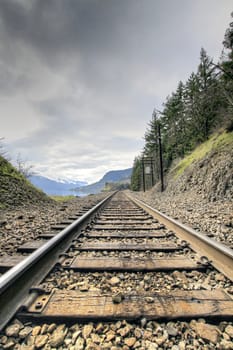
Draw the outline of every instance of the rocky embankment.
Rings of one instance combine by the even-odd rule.
[[[31,206],[29,205],[36,206],[41,204],[43,205],[52,204],[53,202],[50,198],[30,184],[23,175],[18,172],[6,159],[0,156],[0,209],[11,209],[19,207],[21,208]]]
[[[76,323],[72,325],[60,323],[43,324],[23,323],[16,319],[11,322],[0,336],[0,349],[29,350],[43,349],[52,350],[103,350],[128,350],[132,349],[145,350],[180,350],[203,349],[207,350],[218,349],[224,350],[233,349],[233,322],[213,322],[204,319],[163,322],[149,321],[143,318],[134,323],[123,320],[115,322],[96,322]],[[233,153],[232,148],[224,147],[217,152],[213,150],[200,159],[195,161],[178,176],[175,170],[168,175],[166,191],[161,193],[158,185],[145,193],[132,193],[136,196],[163,212],[199,230],[212,234],[217,239],[227,244],[232,245],[233,207],[232,199]],[[174,271],[165,280],[162,272],[154,274],[150,273],[144,276],[140,273],[116,273],[112,276],[108,273],[79,273],[76,280],[72,271],[54,271],[49,281],[52,287],[63,289],[68,285],[72,288],[85,291],[90,289],[114,293],[136,291],[149,291],[152,285],[157,290],[172,290],[178,287],[182,289],[209,289],[224,288],[232,295],[232,285],[222,274],[210,269],[207,275],[199,271]],[[35,237],[38,233],[49,230],[50,226],[77,212],[79,208],[90,205],[106,195],[87,196],[83,199],[77,198],[66,203],[56,203],[52,201],[35,199],[25,201],[23,206],[12,204],[11,199],[2,213],[2,218],[0,230],[3,238],[0,249],[1,254],[15,254],[16,247],[28,239]],[[94,257],[94,253],[86,252],[81,255]]]
[[[0,249],[0,256],[16,254],[17,248],[18,247],[27,241],[37,239],[41,233],[51,232],[51,226],[59,223],[68,219],[69,216],[75,215],[84,208],[90,208],[99,201],[106,197],[106,194],[100,194],[98,195],[92,195],[82,198],[75,198],[65,202],[57,202],[53,201],[50,203],[36,203],[38,205],[17,207],[6,210],[0,210],[0,230],[1,234]]]
[[[133,195],[157,209],[197,230],[201,231],[207,234],[211,237],[233,248],[233,134],[232,132],[219,137],[216,135],[211,144],[206,146],[207,150],[204,155],[205,145],[200,148],[173,168],[166,178],[166,189],[162,194],[160,191],[160,184],[145,192],[132,192]]]
[[[66,202],[57,202],[49,197],[41,191],[38,190],[27,181],[7,160],[0,156],[0,232],[1,236],[0,245],[0,256],[16,254],[17,247],[29,240],[36,239],[40,233],[50,232],[52,225],[56,224],[66,219],[71,215],[77,214],[79,210],[85,207],[90,207],[107,195],[103,194],[92,196],[88,196],[84,198],[75,198]]]

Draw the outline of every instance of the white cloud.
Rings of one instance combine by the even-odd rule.
[[[200,50],[203,45],[216,60],[220,53],[224,32],[228,25],[233,4],[228,0],[212,0],[198,1],[176,0],[143,0],[111,0],[104,2],[97,0],[85,0],[49,1],[35,0],[29,4],[27,0],[1,0],[0,5],[0,108],[1,134],[5,137],[10,152],[15,156],[19,151],[22,157],[34,164],[36,169],[46,176],[94,181],[101,177],[108,170],[131,167],[134,158],[143,147],[143,136],[154,107],[160,108],[165,99],[176,87],[179,80],[186,80],[193,70],[197,68]]]

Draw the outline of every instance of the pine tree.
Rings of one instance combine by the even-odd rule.
[[[189,151],[194,147],[197,141],[199,131],[198,128],[199,122],[198,124],[199,118],[198,100],[199,98],[199,82],[198,77],[193,71],[189,78],[184,87],[184,100],[185,112],[186,134],[186,150]]]
[[[144,137],[145,141],[145,144],[143,154],[146,156],[152,156],[157,154],[158,150],[158,142],[157,138],[158,130],[158,120],[157,115],[155,109],[153,112],[151,121],[150,121]]]
[[[222,66],[224,70],[224,77],[226,80],[227,81],[232,81],[233,79],[233,22],[231,22],[225,33],[223,44],[226,51],[225,56],[226,54],[225,58],[222,63]],[[232,11],[231,16],[233,19],[233,13]]]
[[[228,122],[228,130],[233,130],[233,21],[226,31],[223,44],[225,50],[221,63],[215,65],[202,47],[200,54],[200,62],[196,73],[192,73],[186,83],[179,82],[176,91],[167,97],[163,110],[158,118],[155,109],[152,115],[152,119],[149,124],[144,137],[145,141],[143,156],[152,156],[155,160],[155,179],[159,180],[159,162],[158,125],[161,132],[161,136],[164,165],[165,169],[169,167],[175,158],[182,157],[190,151],[199,143],[205,141],[216,127],[226,126],[226,119]],[[132,187],[140,189],[141,163],[140,158],[137,158],[134,163]]]
[[[198,84],[199,92],[198,100],[196,101],[196,105],[198,112],[197,124],[196,126],[198,131],[199,139],[198,141],[203,141],[207,139],[213,126],[216,125],[218,114],[220,108],[221,102],[221,98],[219,94],[219,85],[213,65],[212,61],[207,55],[206,51],[202,47],[200,54],[200,62],[197,73],[198,81],[197,79]]]
[[[133,165],[133,168],[131,178],[131,190],[135,191],[139,191],[141,186],[141,158],[139,157],[135,157]]]
[[[184,84],[181,82],[179,82],[176,92],[169,97],[164,105],[163,115],[161,119],[162,134],[164,157],[168,167],[174,158],[181,157],[185,154],[187,146],[187,135],[186,118],[185,111],[184,88]]]
[[[224,47],[222,58],[222,61],[219,66],[222,71],[222,81],[221,79],[222,85],[222,90],[224,95],[227,102],[226,113],[225,120],[227,115],[227,126],[228,130],[233,130],[233,22],[231,22],[225,33],[224,39],[223,43]],[[231,16],[233,19],[233,13],[232,11]]]

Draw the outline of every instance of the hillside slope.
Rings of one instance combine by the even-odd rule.
[[[42,192],[38,190],[25,179],[7,160],[0,156],[0,208],[2,209],[20,206],[24,205],[44,203],[52,202],[53,201]]]
[[[172,168],[167,179],[168,184],[166,191],[174,195],[179,193],[183,193],[187,191],[193,191],[198,195],[210,201],[222,200],[226,199],[233,200],[233,132],[224,132],[220,134],[215,134],[207,141],[199,146],[189,155],[179,162],[176,166]]]
[[[166,175],[166,188],[164,192],[160,193],[160,183],[156,184],[153,188],[145,192],[132,192],[133,195],[144,201],[153,207],[182,222],[213,237],[217,240],[229,246],[233,247],[233,238],[232,234],[233,222],[233,132],[229,133],[224,132],[220,134],[214,134],[209,140],[198,147],[190,154],[173,167],[170,172]]]
[[[160,191],[160,183],[157,183],[151,190],[147,191],[148,195],[152,197],[165,196],[173,197],[192,193],[204,200],[208,201],[225,200],[233,200],[233,132],[224,132],[214,134],[209,140],[199,146],[191,153],[183,159],[176,163],[165,176],[165,190],[162,194]]]

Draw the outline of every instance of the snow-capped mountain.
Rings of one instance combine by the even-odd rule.
[[[79,193],[75,192],[75,194],[72,189],[75,188],[73,187],[78,188],[87,184],[87,182],[81,181],[71,181],[62,179],[58,179],[56,180],[50,179],[41,175],[32,175],[29,179],[30,182],[35,186],[40,189],[47,194],[52,195],[65,195],[72,194],[76,195]]]

